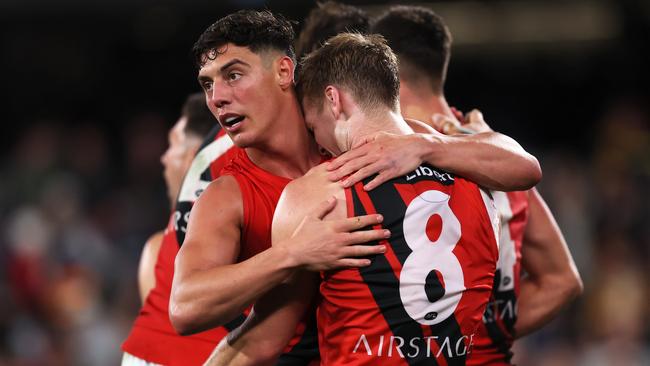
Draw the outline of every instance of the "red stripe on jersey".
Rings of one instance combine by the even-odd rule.
[[[388,240],[382,240],[378,243],[386,246],[387,249],[384,255],[390,264],[396,277],[399,278],[400,276],[402,266],[399,260],[396,256],[394,251]],[[362,185],[358,184],[354,186],[354,187],[360,200],[364,207],[367,214],[377,214],[376,208],[374,206],[367,192],[363,189]],[[375,229],[382,229],[382,224],[372,226]],[[352,213],[352,218],[354,215],[354,209],[352,206]],[[348,210],[351,206],[352,205],[348,205]]]

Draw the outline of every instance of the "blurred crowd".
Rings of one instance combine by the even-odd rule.
[[[576,151],[569,147],[548,151],[540,149],[538,155],[545,175],[539,188],[555,215],[568,243],[585,285],[585,293],[557,318],[541,330],[515,343],[515,361],[522,365],[584,366],[627,365],[650,365],[650,278],[647,271],[650,264],[650,118],[648,104],[632,100],[622,100],[613,103],[599,120],[589,126],[596,129],[590,151]]]
[[[27,128],[1,162],[0,177],[0,220],[3,224],[0,241],[0,365],[118,365],[121,355],[119,348],[140,306],[136,280],[136,269],[141,249],[148,235],[164,227],[168,212],[168,204],[161,174],[160,156],[166,148],[167,128],[171,123],[154,112],[134,116],[119,136],[110,136],[96,122],[73,126],[57,121],[41,121]]]

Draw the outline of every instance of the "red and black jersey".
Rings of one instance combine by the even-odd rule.
[[[235,158],[222,171],[222,175],[230,175],[235,178],[240,189],[243,203],[243,224],[240,241],[240,248],[239,261],[243,261],[271,247],[271,232],[273,216],[282,192],[291,179],[277,176],[258,167],[250,159],[244,150],[239,150]],[[299,365],[318,364],[318,350],[315,315],[311,310],[299,324],[294,337],[278,360],[277,365],[290,366]]]
[[[175,366],[202,365],[218,343],[230,330],[239,325],[244,319],[243,315],[226,326],[188,336],[181,336],[177,334],[170,322],[168,312],[175,258],[184,239],[190,212],[193,204],[208,184],[219,176],[220,171],[233,157],[238,148],[234,147],[230,138],[218,126],[212,130],[199,150],[184,178],[174,211],[165,230],[155,267],[155,286],[148,295],[136,319],[129,335],[122,346],[123,350],[141,359],[159,364]]]
[[[495,233],[498,229],[498,218],[492,200],[473,183],[427,165],[422,165],[410,174],[390,181],[369,192],[363,191],[363,182],[345,190],[349,216],[379,213],[384,216],[383,227],[391,230],[391,238],[380,242],[388,247],[386,254],[371,257],[371,265],[361,268],[324,272],[320,290],[322,298],[318,308],[318,323],[320,351],[323,365],[464,365],[490,295],[498,254]]]
[[[512,354],[511,349],[514,339],[513,335],[514,325],[517,319],[517,302],[520,286],[521,256],[521,248],[529,213],[528,206],[528,191],[518,192],[493,192],[494,199],[501,221],[499,258],[495,275],[493,291],[489,302],[483,317],[483,321],[474,340],[474,346],[473,351],[468,360],[468,365],[510,365]]]

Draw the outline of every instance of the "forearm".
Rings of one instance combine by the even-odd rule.
[[[307,311],[313,311],[311,305],[318,290],[318,275],[314,273],[296,271],[290,283],[278,285],[259,299],[250,314],[242,325],[228,334],[215,349],[206,365],[213,366],[223,365],[242,366],[273,365],[284,348],[295,334],[299,322]]]
[[[518,303],[518,311],[517,320],[515,324],[515,336],[520,337],[524,336],[540,328],[554,318],[563,307],[581,293],[581,285],[578,277],[569,274],[563,275],[549,275],[543,279],[535,280],[527,277],[522,279],[520,293]]]
[[[458,136],[430,135],[423,135],[428,146],[423,160],[435,166],[471,180],[488,189],[504,191],[523,190],[531,188],[541,180],[541,170],[537,159],[526,151],[513,139],[505,135],[495,132],[484,132],[479,134]]]
[[[261,295],[290,276],[295,265],[290,262],[290,257],[280,248],[271,248],[243,262],[219,266],[203,270],[195,270],[186,274],[181,270],[175,275],[170,301],[170,318],[177,331],[181,334],[189,334],[205,330],[225,324],[239,315]]]
[[[247,354],[244,350],[236,348],[229,343],[227,337],[222,339],[203,366],[256,366],[273,365],[275,361],[275,358],[266,359],[262,359],[255,354],[251,355]]]

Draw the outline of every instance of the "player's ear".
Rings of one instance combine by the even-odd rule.
[[[335,119],[338,119],[342,112],[341,96],[340,91],[336,87],[332,85],[328,85],[325,90],[325,95],[326,99],[325,103],[326,107],[330,109],[330,113],[331,112]]]
[[[279,58],[277,63],[276,70],[276,75],[278,83],[283,90],[293,86],[294,80],[294,73],[295,65],[292,59],[288,56],[284,56]]]

